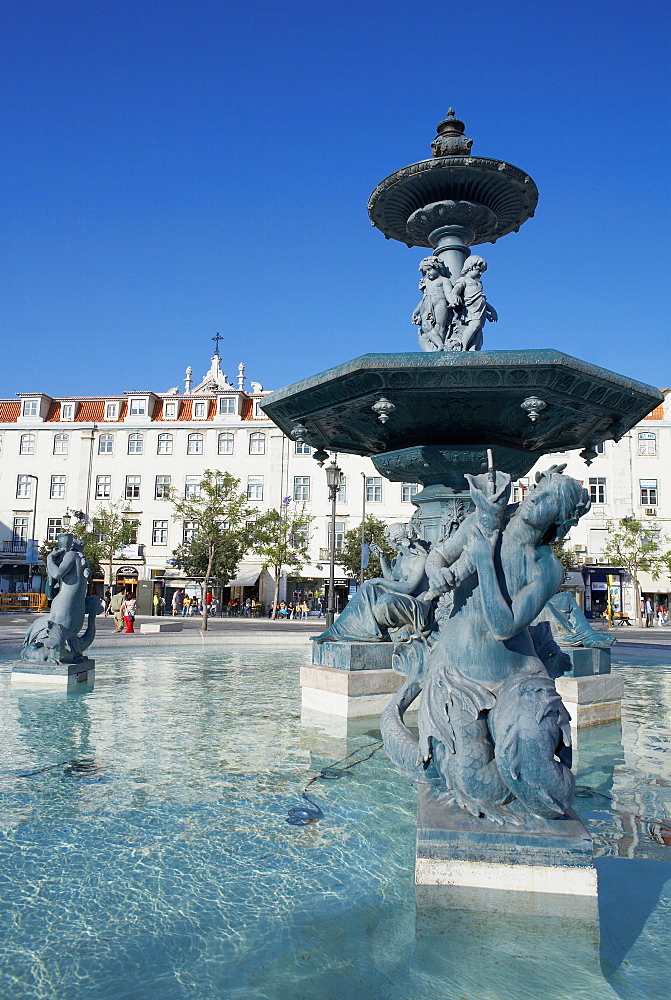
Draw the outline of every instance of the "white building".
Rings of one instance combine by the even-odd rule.
[[[18,399],[0,401],[0,593],[30,590],[29,563],[35,561],[26,543],[31,539],[56,539],[66,513],[92,515],[104,501],[124,498],[130,506],[128,517],[138,522],[137,543],[125,548],[113,565],[117,580],[151,587],[152,579],[176,586],[179,574],[171,565],[173,551],[195,527],[174,520],[166,496],[171,487],[186,495],[195,491],[205,469],[228,471],[240,480],[254,506],[263,511],[278,507],[285,496],[294,497],[313,517],[310,530],[310,563],[304,567],[300,585],[289,581],[289,595],[322,593],[328,574],[330,507],[325,472],[312,460],[310,448],[290,440],[257,408],[264,395],[263,387],[252,381],[247,389],[243,364],[234,380],[228,381],[216,353],[203,380],[195,386],[188,367],[183,392],[131,389],[112,397],[84,396],[56,399],[41,393],[17,393]],[[579,547],[579,560],[594,571],[594,598],[588,581],[586,608],[596,599],[606,575],[602,555],[607,521],[632,515],[656,523],[671,536],[671,414],[668,400],[620,441],[607,441],[589,469],[575,452],[548,456],[536,466],[543,469],[553,462],[568,462],[568,473],[585,482],[592,496],[593,509],[572,532],[568,544]],[[337,500],[336,547],[347,529],[360,524],[365,492],[367,512],[388,522],[410,519],[415,510],[411,498],[422,487],[383,480],[368,459],[338,455],[346,480]],[[270,580],[251,555],[241,565],[237,584],[258,589],[261,601],[270,601]],[[643,577],[643,591],[667,595],[671,586],[665,577],[656,582]],[[515,486],[514,499],[520,499],[534,472]],[[348,589],[343,569],[338,567],[341,595]]]

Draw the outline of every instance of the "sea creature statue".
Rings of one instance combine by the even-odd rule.
[[[421,596],[429,587],[425,571],[429,545],[420,539],[412,524],[397,523],[386,526],[385,538],[398,552],[390,565],[378,545],[373,544],[369,547],[380,559],[383,577],[367,580],[350,600],[337,620],[324,632],[312,640],[318,643],[333,641],[366,642],[391,641],[402,641],[412,636],[428,636],[432,629],[432,608],[430,603],[422,600]]]
[[[610,647],[617,641],[615,637],[594,630],[589,623],[572,595],[568,592],[560,592],[550,598],[534,622],[534,626],[543,622],[548,622],[555,642],[561,647]]]
[[[467,476],[475,509],[452,535],[433,545],[425,566],[431,584],[425,602],[450,589],[454,600],[448,619],[441,622],[437,636],[414,638],[395,647],[394,668],[405,674],[407,681],[382,715],[381,730],[388,755],[410,778],[431,784],[445,801],[498,823],[522,824],[526,813],[550,819],[561,817],[573,802],[574,780],[570,770],[570,719],[534,644],[528,628],[563,581],[563,570],[549,544],[564,535],[590,507],[589,495],[577,481],[562,474],[565,466],[554,466],[541,475],[521,505],[507,507],[511,477],[493,470],[478,476]],[[419,696],[419,739],[404,725],[403,716],[410,704]]]
[[[101,600],[95,595],[87,596],[91,572],[81,546],[70,533],[60,533],[58,537],[58,546],[47,557],[48,592],[55,594],[49,611],[35,619],[25,637],[20,657],[25,660],[63,664],[81,662],[84,658],[84,652],[91,644],[95,636],[96,616],[102,612]],[[86,616],[87,626],[84,632],[80,634]]]
[[[464,261],[460,277],[453,283],[447,275],[442,261],[436,256],[427,257],[420,262],[419,268],[421,276],[419,287],[424,296],[412,314],[412,322],[419,327],[419,344],[423,351],[480,351],[483,343],[483,330],[486,319],[494,323],[499,319],[496,310],[486,301],[481,278],[482,274],[487,268],[487,262],[480,256],[472,255]]]

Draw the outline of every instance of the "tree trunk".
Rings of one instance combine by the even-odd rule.
[[[639,627],[643,627],[643,620],[642,622],[643,614],[641,608],[641,598],[637,575],[636,571],[632,571],[632,576],[634,593],[635,611]]]
[[[202,605],[203,603],[202,624],[202,631],[208,631],[208,612],[207,597],[209,582],[213,561],[213,553],[210,552],[206,574],[203,582]]]
[[[281,572],[278,572],[276,568],[275,577],[275,582],[274,595],[272,609],[272,620],[276,620],[277,607],[280,583]]]

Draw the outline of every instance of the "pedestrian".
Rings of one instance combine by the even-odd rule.
[[[132,594],[127,594],[123,604],[123,618],[126,626],[125,633],[130,634],[134,633],[134,624],[136,612],[136,601]]]
[[[293,603],[294,602],[290,602],[287,609],[287,617],[289,620],[293,620],[295,616],[295,607]]]
[[[152,613],[154,616],[158,616],[160,611],[160,598],[158,592],[154,591],[152,602]]]
[[[645,603],[646,627],[652,627],[653,623],[653,609],[652,604],[649,598],[647,598]]]
[[[111,590],[108,588],[105,592],[104,602],[105,604],[104,617],[109,616],[110,612]]]
[[[211,601],[209,605],[209,613],[212,617],[216,617],[218,610],[219,606],[219,602],[216,597],[212,597]]]
[[[164,595],[160,595],[159,615],[164,617],[165,613],[166,603]]]
[[[187,617],[189,613],[190,605],[190,599],[186,592],[183,592],[181,613],[182,617]]]
[[[665,620],[666,614],[664,605],[660,603],[657,613],[659,628],[666,624]]]
[[[110,609],[113,615],[115,624],[115,632],[121,632],[124,627],[124,621],[123,608],[126,596],[124,592],[120,590],[111,597],[110,602]]]
[[[319,617],[325,617],[324,608],[324,600],[322,596],[321,595],[318,599],[318,603]]]

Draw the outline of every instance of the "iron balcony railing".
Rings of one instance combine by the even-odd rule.
[[[27,550],[27,541],[24,539],[10,539],[2,542],[1,545],[0,552],[4,554],[24,554]]]

